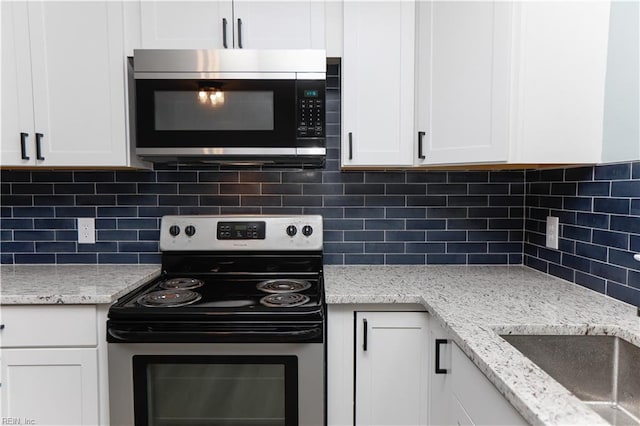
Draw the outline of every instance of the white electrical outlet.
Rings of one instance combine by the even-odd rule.
[[[95,218],[77,218],[78,240],[78,244],[93,244],[96,242],[95,231]]]
[[[546,246],[554,249],[558,249],[559,229],[559,218],[557,217],[550,216],[546,218]]]

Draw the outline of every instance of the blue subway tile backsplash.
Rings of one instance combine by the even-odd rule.
[[[640,263],[633,259],[633,254],[639,252],[640,246],[633,243],[640,238],[640,213],[631,207],[640,201],[640,176],[632,171],[637,169],[639,162],[573,168],[557,169],[554,175],[531,171],[526,173],[527,190],[524,261],[528,266],[577,283],[597,291],[636,305],[640,307]],[[560,220],[560,235],[559,250],[546,249],[545,244],[545,222],[547,216],[557,216]],[[577,181],[578,197],[573,196],[564,183],[570,183]]]
[[[327,165],[321,170],[236,169],[207,166],[159,164],[152,170],[1,170],[0,242],[2,263],[66,263],[83,264],[106,263],[159,263],[159,218],[164,215],[189,214],[320,214],[324,216],[325,264],[523,264],[640,306],[640,264],[631,259],[631,253],[640,251],[640,162],[544,170],[446,171],[340,171],[339,166],[340,140],[340,94],[339,65],[328,65],[327,94]],[[77,217],[96,217],[97,244],[77,245]],[[548,215],[559,216],[561,232],[558,250],[545,248],[545,220]]]

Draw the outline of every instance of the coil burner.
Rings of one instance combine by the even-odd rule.
[[[173,278],[165,281],[160,284],[160,287],[164,289],[174,290],[176,289],[185,290],[189,290],[201,287],[205,284],[202,280],[190,278]]]
[[[292,307],[302,305],[308,302],[311,299],[307,296],[302,294],[296,293],[285,293],[283,294],[271,294],[264,297],[260,300],[260,303],[268,307]]]
[[[263,281],[257,284],[257,289],[267,293],[273,293],[277,294],[298,292],[306,290],[311,287],[311,283],[307,281],[302,280],[284,279],[275,279],[271,280]]]
[[[143,295],[136,300],[138,304],[148,307],[176,307],[188,305],[200,300],[202,296],[198,293],[190,290],[159,290],[161,291],[156,291]]]

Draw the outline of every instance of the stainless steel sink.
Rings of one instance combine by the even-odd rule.
[[[624,340],[613,336],[571,335],[501,335],[504,339],[609,422],[615,425],[640,425],[640,348],[631,344]]]

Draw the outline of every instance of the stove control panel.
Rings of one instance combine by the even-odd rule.
[[[322,250],[323,244],[323,220],[321,215],[292,215],[288,216],[270,215],[219,215],[215,216],[195,215],[185,215],[183,216],[164,216],[161,221],[160,244],[161,251],[240,251],[244,250],[263,251],[304,250]]]
[[[265,239],[265,222],[237,222],[217,222],[217,238],[220,240],[235,240],[258,239]]]

